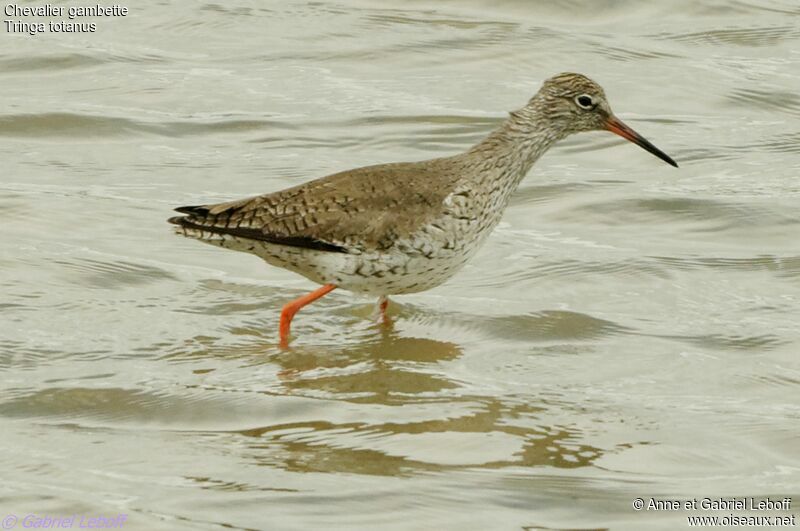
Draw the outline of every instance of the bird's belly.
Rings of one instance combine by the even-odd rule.
[[[214,235],[204,237],[201,241],[229,249],[257,255],[272,265],[292,271],[320,284],[334,284],[343,289],[358,293],[381,296],[421,292],[442,284],[457,272],[475,253],[491,228],[485,224],[477,230],[467,230],[456,234],[434,230],[423,231],[398,242],[386,251],[371,251],[358,254],[333,252],[282,245],[228,235]]]
[[[343,289],[353,292],[377,296],[403,294],[425,291],[441,284],[450,278],[466,263],[471,254],[461,253],[440,254],[433,256],[415,255],[393,252],[353,254],[303,250],[299,252],[292,248],[274,249],[275,245],[266,244],[270,247],[267,253],[257,253],[269,263],[298,273],[315,282],[322,284],[332,283]]]
[[[466,262],[470,257],[465,254],[451,254],[432,257],[418,256],[382,256],[375,260],[360,263],[351,275],[339,275],[339,285],[343,288],[351,291],[374,295],[390,295],[414,293],[424,291],[442,284],[455,274]]]
[[[348,274],[338,276],[338,285],[351,291],[375,295],[389,295],[415,293],[427,290],[442,284],[459,271],[478,249],[486,234],[468,233],[462,233],[456,244],[452,239],[432,239],[425,235],[398,242],[387,252],[352,255],[352,262],[344,270]]]
[[[345,290],[376,296],[414,293],[424,291],[442,284],[462,268],[477,248],[469,246],[460,249],[446,250],[424,254],[407,252],[395,248],[385,252],[374,252],[355,254],[320,251],[256,242],[255,249],[248,251],[258,255],[270,264],[293,271],[319,284],[332,283]]]

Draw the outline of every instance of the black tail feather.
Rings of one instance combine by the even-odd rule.
[[[322,241],[306,236],[280,236],[267,234],[258,229],[237,227],[222,227],[211,224],[205,225],[190,217],[176,216],[168,219],[169,223],[180,226],[186,229],[204,232],[213,234],[228,235],[247,239],[264,241],[276,244],[311,249],[328,252],[347,253],[347,249],[341,246]],[[209,210],[205,207],[181,207],[174,210],[189,214],[207,214]]]
[[[181,206],[183,207],[178,207],[173,210],[181,213],[190,214],[194,214],[204,216],[209,214],[209,208],[205,206]]]

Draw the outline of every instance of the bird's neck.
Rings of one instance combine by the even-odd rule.
[[[536,160],[540,157],[556,142],[565,136],[561,130],[553,124],[542,108],[534,101],[517,111],[511,112],[507,119],[485,139],[471,148],[465,155],[470,159],[483,161],[484,178],[504,180],[514,189],[530,169]]]

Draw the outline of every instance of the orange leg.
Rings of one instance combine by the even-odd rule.
[[[333,284],[326,284],[320,288],[285,305],[282,309],[279,328],[280,340],[281,346],[287,346],[290,330],[292,320],[295,314],[303,307],[311,303],[325,295],[337,287]]]
[[[380,314],[381,322],[384,324],[389,324],[390,320],[386,313],[388,306],[389,300],[386,296],[381,296],[378,301],[378,307]]]

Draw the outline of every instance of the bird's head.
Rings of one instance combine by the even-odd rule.
[[[608,130],[634,143],[673,166],[678,166],[675,161],[625,124],[614,115],[606,99],[604,91],[600,85],[583,75],[574,73],[562,73],[547,79],[529,104],[538,108],[539,112],[544,114],[551,123],[556,124],[562,136],[585,131]]]

